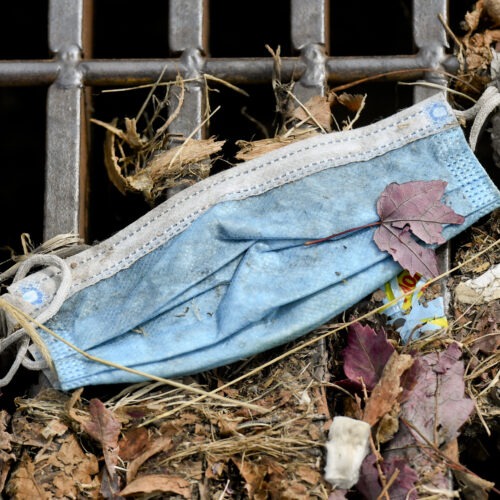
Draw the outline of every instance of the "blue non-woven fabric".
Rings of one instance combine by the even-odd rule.
[[[443,233],[448,240],[500,205],[500,193],[468,146],[462,131],[449,108],[436,108],[435,101],[418,106],[436,128],[414,138],[410,135],[404,144],[375,154],[367,160],[335,162],[335,148],[320,170],[239,199],[227,199],[211,204],[181,232],[119,271],[73,293],[46,326],[80,348],[95,356],[158,376],[173,377],[194,373],[233,362],[300,337],[354,304],[395,276],[402,268],[386,253],[380,251],[373,241],[374,229],[367,229],[316,245],[304,246],[305,242],[378,220],[376,201],[388,184],[420,180],[443,180],[448,183],[443,201],[466,218],[464,224],[445,226]],[[53,360],[61,388],[66,389],[87,385],[138,381],[140,377],[87,359],[46,333],[41,333]],[[358,130],[361,151],[370,146]],[[396,116],[392,121],[400,126]]]

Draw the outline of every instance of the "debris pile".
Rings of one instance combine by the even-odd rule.
[[[236,364],[184,379],[183,383],[207,392],[201,396],[157,382],[126,386],[117,394],[95,397],[93,388],[80,389],[70,394],[48,388],[31,397],[17,396],[13,413],[0,411],[0,489],[12,498],[225,498],[274,499],[409,498],[487,498],[489,493],[499,493],[486,466],[500,443],[499,349],[498,240],[500,233],[500,210],[460,236],[446,280],[451,298],[445,312],[439,281],[425,282],[415,268],[395,280],[304,339]],[[141,131],[137,130],[144,108],[134,117],[108,123],[92,120],[106,129],[105,162],[110,180],[123,193],[139,191],[152,206],[163,198],[167,190],[209,176],[212,159],[220,153],[224,140],[171,137],[167,131],[183,103],[183,81],[165,85],[166,93]],[[367,95],[327,92],[304,103],[297,101],[291,84],[282,84],[279,71],[279,52],[272,53],[275,63],[274,89],[279,123],[274,136],[255,141],[238,141],[237,160],[245,161],[314,134],[350,129],[364,110]],[[500,40],[498,2],[479,0],[466,18],[467,34],[458,41],[461,69],[454,89],[474,95],[491,80],[492,45]],[[161,112],[169,103],[173,91],[179,106],[157,127]],[[466,444],[475,438],[487,452],[481,457],[472,455]],[[395,296],[404,292],[404,305],[395,312]],[[335,117],[339,107],[349,115],[340,125]],[[488,479],[469,464],[482,462]],[[225,401],[210,398],[210,392],[227,397]],[[412,286],[400,287],[408,275]],[[431,275],[439,278],[436,265]],[[244,405],[251,402],[259,411]]]

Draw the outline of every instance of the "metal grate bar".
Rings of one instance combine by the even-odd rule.
[[[208,49],[207,23],[206,16],[207,8],[205,0],[188,0],[183,2],[175,1],[170,1],[169,38],[170,51],[180,56],[181,76],[185,79],[197,78],[203,73],[203,58]],[[180,114],[173,123],[169,130],[174,133],[178,133],[186,136],[190,134],[201,124],[205,111],[203,103],[204,86],[200,83],[186,83],[186,97],[180,110]],[[201,138],[204,132],[200,129],[193,138]],[[174,102],[172,107],[176,107],[178,102]],[[179,60],[176,64],[179,73]],[[168,75],[171,80],[174,75]]]
[[[189,0],[180,2],[174,0],[169,3],[169,43],[171,52],[180,55],[181,71],[181,76],[186,80],[197,78],[203,73],[203,58],[208,50],[208,40],[207,31],[208,25],[206,0]],[[179,114],[168,129],[171,134],[178,134],[182,139],[190,136],[195,139],[205,138],[206,132],[206,127],[202,126],[205,110],[204,95],[205,91],[205,85],[202,81],[185,83],[185,96]],[[183,188],[181,184],[167,191],[167,195],[171,196]],[[179,102],[175,97],[170,104],[171,109],[175,109]]]
[[[444,20],[448,18],[447,4],[447,0],[433,0],[424,2],[417,0],[413,0],[413,32],[414,42],[419,51],[419,55],[425,62],[425,66],[436,70],[436,73],[425,73],[424,80],[441,85],[446,85],[446,80],[439,71],[443,69],[443,61],[445,58],[445,50],[448,46],[445,31],[439,19],[439,15]],[[415,88],[414,97],[414,101],[419,101],[433,94],[437,91],[428,87],[419,86]]]
[[[394,72],[385,77],[386,81],[403,80],[412,80],[425,74],[422,70],[431,68],[437,62],[427,54],[421,53],[414,55],[355,57],[325,57],[326,77],[330,83],[344,83],[366,77],[378,75],[384,72]],[[169,59],[83,60],[76,65],[81,70],[83,83],[90,86],[108,86],[112,85],[129,86],[155,82],[164,69],[164,78],[174,79],[182,66],[180,59]],[[241,59],[233,58],[207,58],[200,61],[200,71],[236,84],[268,83],[272,77],[273,63],[270,57]],[[55,81],[61,68],[61,61],[0,61],[0,86],[21,86],[46,85]],[[296,57],[282,57],[281,62],[283,79],[301,78],[307,68],[305,61]],[[458,62],[454,56],[444,54],[442,60],[438,61],[439,67],[450,73],[455,73],[458,68]]]
[[[328,27],[327,20],[328,2],[324,0],[312,0],[305,2],[298,0],[291,0],[291,37],[293,48],[300,52],[300,56],[304,66],[304,70],[294,89],[297,98],[302,102],[306,102],[315,95],[321,95],[325,94],[326,76],[326,70],[325,65],[328,36]]]
[[[48,239],[62,232],[83,232],[85,208],[83,204],[82,188],[81,183],[85,176],[80,170],[84,168],[82,140],[84,135],[82,73],[79,64],[83,47],[83,26],[84,0],[51,0],[49,7],[49,48],[60,65],[57,77],[48,90],[47,103],[47,114],[45,206],[45,217],[44,238]]]

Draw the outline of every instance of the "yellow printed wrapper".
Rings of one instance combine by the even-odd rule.
[[[403,325],[397,328],[404,344],[410,340],[414,340],[422,335],[425,331],[439,330],[448,326],[448,322],[445,314],[443,297],[439,297],[430,301],[425,304],[420,301],[427,280],[418,274],[410,275],[408,271],[404,270],[398,275],[386,284],[383,289],[386,296],[384,302],[388,303],[396,298],[413,291],[403,299],[383,309],[384,314],[388,316],[391,324],[399,320],[404,320]]]

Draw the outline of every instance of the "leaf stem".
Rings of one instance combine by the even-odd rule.
[[[346,234],[364,229],[372,227],[381,225],[383,221],[379,220],[378,221],[346,230],[338,233],[335,233],[321,239],[311,240],[304,243],[305,246],[321,243]]]

